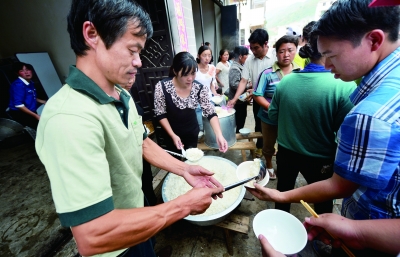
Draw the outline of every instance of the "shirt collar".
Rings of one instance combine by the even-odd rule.
[[[326,70],[324,66],[322,65],[310,62],[309,64],[305,66],[303,70],[299,71],[304,73],[307,72],[330,72],[330,70]]]
[[[273,72],[275,72],[281,70],[281,68],[279,66],[277,60],[272,66]],[[300,66],[299,66],[295,63],[293,62],[291,63],[293,67],[292,71],[296,71],[301,69]]]
[[[366,97],[372,92],[379,86],[381,81],[385,78],[387,74],[391,72],[391,70],[400,65],[400,47],[395,50],[375,66],[368,74],[364,76],[361,82],[354,92],[350,95],[350,99],[353,104],[357,104]]]
[[[243,65],[238,62],[233,60],[232,65],[233,66],[238,66],[239,68],[243,68]]]
[[[254,61],[255,60],[260,60],[261,61],[265,59],[271,59],[268,53],[270,52],[268,51],[266,55],[261,59],[257,57],[256,58],[254,54],[251,55]]]
[[[116,100],[116,99],[106,94],[93,80],[88,77],[81,71],[73,65],[70,65],[69,75],[66,81],[69,86],[75,90],[80,92],[88,96],[101,104],[107,104],[112,102]],[[118,85],[114,85],[116,86],[116,90],[120,93],[120,98],[124,98],[129,100],[130,96]]]
[[[26,85],[27,85],[31,84],[26,80],[23,78],[19,76],[18,78]]]

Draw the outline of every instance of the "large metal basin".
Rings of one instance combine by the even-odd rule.
[[[236,133],[235,108],[234,110],[233,108],[229,110],[230,114],[228,116],[222,117],[218,117],[222,133],[222,134],[227,142],[229,147],[233,146],[237,141],[236,137]],[[204,138],[204,142],[208,147],[216,149],[220,149],[217,143],[215,134],[211,126],[210,122],[207,118],[203,117]],[[218,108],[222,108],[220,107],[215,107]]]
[[[0,118],[0,141],[4,140],[5,139],[16,135],[21,134],[24,128],[21,124],[15,121],[8,119]]]
[[[242,201],[245,194],[246,190],[244,186],[241,186],[241,190],[239,195],[235,202],[230,206],[222,212],[207,216],[190,215],[185,218],[184,219],[194,224],[201,226],[207,226],[216,224],[223,221],[241,202]],[[211,163],[214,160],[221,160],[226,162],[233,166],[235,170],[237,169],[237,165],[229,160],[220,157],[212,156],[206,156],[202,157],[205,158],[210,159]],[[166,185],[167,182],[169,178],[169,174],[168,174],[165,179],[163,183],[162,190],[162,197],[164,202],[167,202],[167,199],[165,195]],[[185,161],[189,163],[191,162]]]

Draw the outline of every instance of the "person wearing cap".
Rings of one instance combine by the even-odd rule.
[[[293,36],[297,38],[298,39],[298,43],[297,52],[294,58],[293,62],[296,63],[302,70],[305,66],[305,59],[301,58],[298,52],[299,52],[300,47],[302,47],[305,43],[300,30],[296,28],[291,27],[287,27],[287,30],[286,35]]]
[[[333,168],[334,173],[332,178],[292,190],[284,192],[261,187],[256,184],[252,193],[260,199],[285,203],[304,201],[313,203],[336,198],[344,198],[342,206],[342,216],[355,220],[374,220],[393,219],[393,222],[385,222],[376,230],[383,230],[388,237],[394,235],[399,230],[400,206],[400,82],[400,46],[399,37],[400,7],[368,7],[369,0],[337,0],[315,25],[311,36],[318,36],[318,51],[326,57],[325,68],[331,70],[335,78],[350,82],[362,76],[362,81],[350,97],[354,107],[345,118],[337,134],[338,146]],[[393,256],[400,251],[399,243],[396,250],[392,247],[382,247],[372,244],[367,246],[372,248],[359,251],[353,250],[356,256]],[[338,249],[332,248],[333,256],[341,256]],[[322,249],[317,247],[318,252]]]

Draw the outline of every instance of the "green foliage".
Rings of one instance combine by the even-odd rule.
[[[319,0],[306,0],[302,2],[296,2],[288,6],[280,6],[278,1],[274,1],[274,4],[267,4],[266,13],[266,27],[271,37],[277,36],[278,31],[278,27],[304,20],[308,22],[315,19],[315,13],[317,5]],[[272,5],[274,7],[267,8]]]

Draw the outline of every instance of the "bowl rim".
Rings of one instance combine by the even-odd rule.
[[[307,232],[304,226],[300,220],[295,216],[292,214],[281,210],[275,209],[266,209],[259,212],[254,216],[252,224],[252,229],[257,239],[258,237],[258,236],[254,228],[255,226],[255,221],[261,217],[262,214],[260,213],[271,212],[269,213],[274,212],[280,213],[278,214],[281,215],[287,216],[293,218],[294,222],[300,225],[301,228],[302,226],[303,241],[302,243],[303,247],[299,250],[298,251],[293,253],[289,252],[281,252],[285,255],[293,255],[298,253],[303,250],[306,245],[308,240],[307,237]]]
[[[239,131],[239,133],[244,134],[248,134],[252,131],[248,128],[241,128]]]
[[[244,186],[240,186],[242,187],[240,194],[236,200],[230,207],[219,213],[214,214],[206,216],[190,215],[184,218],[186,220],[194,222],[209,222],[225,216],[230,213],[240,204],[244,197],[246,190]],[[218,159],[226,162],[233,166],[236,170],[237,169],[237,165],[231,161],[227,159],[221,157],[215,156],[203,156],[202,158]],[[162,193],[162,198],[164,202],[166,202],[165,189],[166,183],[169,178],[170,172],[166,177],[163,183],[161,191]]]
[[[265,178],[261,181],[263,183],[257,183],[260,185],[264,187],[267,185],[270,179],[269,174],[267,171],[266,174]],[[243,164],[243,166],[246,162],[246,164],[251,162],[251,163],[255,161],[243,161],[245,162],[241,162],[237,167],[236,172],[237,177],[240,178],[238,174],[239,167]],[[245,188],[250,188],[254,189],[256,187],[252,186],[253,187],[249,186],[248,186],[244,185]]]

